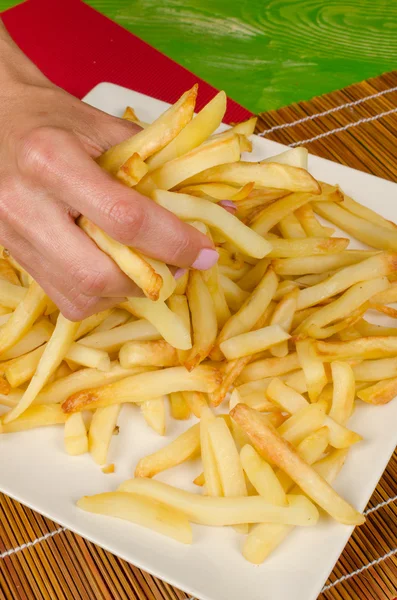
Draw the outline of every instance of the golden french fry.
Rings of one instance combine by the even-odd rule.
[[[12,309],[16,309],[20,302],[25,298],[27,291],[23,286],[10,283],[7,279],[0,278],[0,304],[5,307]]]
[[[82,413],[75,413],[66,418],[64,430],[64,446],[67,453],[72,456],[80,455],[88,452],[88,439],[86,426],[83,417]]]
[[[15,360],[20,357],[22,357],[42,345],[49,340],[55,327],[45,318],[43,318],[38,320],[24,336],[14,345],[8,350],[3,353],[1,357],[5,361]]]
[[[318,309],[303,321],[298,327],[294,333],[310,332],[310,327],[314,325],[320,328],[323,328],[331,323],[344,318],[364,304],[377,293],[388,288],[389,283],[386,277],[381,277],[358,283],[352,286],[343,293],[340,297],[329,304]]]
[[[325,407],[319,402],[303,407],[287,419],[278,429],[278,433],[287,441],[293,445],[296,446],[302,442],[306,437],[323,426],[326,416]]]
[[[158,300],[160,297],[160,291],[163,284],[163,280],[161,276],[151,264],[137,252],[126,246],[114,240],[98,227],[86,218],[82,216],[78,219],[78,224],[97,245],[104,252],[110,256],[123,272],[143,290],[146,296],[152,300]],[[173,288],[169,290],[171,294],[175,286],[175,281],[171,274],[173,282]]]
[[[318,353],[322,360],[328,362],[335,360],[358,359],[379,359],[391,356],[397,356],[397,337],[393,336],[379,336],[375,337],[364,337],[344,342],[329,342],[317,341],[315,345]]]
[[[305,376],[309,397],[311,402],[315,402],[324,387],[327,383],[327,378],[322,360],[321,359],[316,352],[316,348],[311,340],[308,339],[296,342],[296,350],[298,355],[298,359]]]
[[[183,182],[187,181],[198,173],[212,167],[230,162],[238,161],[241,153],[238,135],[230,134],[219,138],[206,141],[205,143],[185,154],[167,162],[157,169],[148,174],[138,185],[136,188],[140,193],[153,197],[153,194],[156,189],[167,190],[174,188]]]
[[[227,131],[232,131],[235,133],[243,134],[248,136],[253,134],[254,132],[257,120],[257,117],[251,117],[251,118],[245,121],[239,123],[235,125],[230,129]]]
[[[281,164],[285,164],[291,166],[298,167],[307,170],[308,168],[308,152],[306,148],[300,147],[292,148],[274,156],[272,156],[262,160],[261,163],[270,162]]]
[[[335,254],[306,256],[304,257],[276,259],[272,262],[274,268],[276,272],[284,276],[294,276],[308,274],[324,273],[324,271],[328,271],[355,264],[367,258],[369,252],[357,250],[346,250]]]
[[[200,451],[200,425],[196,424],[187,430],[173,441],[156,452],[143,458],[139,461],[135,470],[135,477],[150,478],[163,471],[180,464],[198,455]]]
[[[238,286],[245,291],[252,292],[255,288],[260,282],[264,276],[270,264],[270,260],[267,258],[262,258],[257,264],[238,280]]]
[[[240,497],[247,496],[247,489],[243,470],[238,452],[235,443],[227,425],[222,418],[216,418],[208,424],[208,434],[221,484],[223,496],[228,497]]]
[[[177,349],[186,350],[192,347],[190,335],[190,331],[185,326],[179,316],[172,312],[164,302],[153,302],[148,299],[138,298],[130,298],[127,302],[123,303],[122,307],[128,310],[137,317],[145,319],[151,323],[169,344]]]
[[[100,350],[83,346],[77,343],[72,342],[69,349],[65,355],[65,359],[88,368],[95,368],[101,371],[108,371],[110,367],[110,359],[108,353],[102,350]]]
[[[325,281],[306,289],[300,290],[298,298],[297,308],[300,310],[314,305],[320,302],[344,291],[348,288],[357,283],[380,277],[386,276],[395,270],[397,262],[397,255],[390,253],[380,253],[356,264],[346,267],[342,269]]]
[[[276,307],[270,321],[270,325],[279,325],[285,332],[289,333],[291,329],[293,319],[296,309],[297,304],[298,290],[294,288],[294,290],[285,295]],[[270,348],[270,352],[273,356],[280,357],[288,356],[288,341],[283,341]]]
[[[166,427],[166,405],[164,397],[159,397],[144,401],[141,405],[141,411],[144,418],[147,424],[155,431],[160,435],[165,435]],[[74,413],[77,414],[82,414],[80,413]]]
[[[186,295],[182,294],[178,294],[174,293],[168,300],[167,303],[170,310],[178,316],[181,320],[184,326],[187,331],[191,332],[191,318],[190,314],[189,307]],[[184,363],[188,356],[190,351],[188,350],[182,350],[178,349],[177,353],[179,364],[184,364]],[[189,270],[186,273],[186,287],[188,282],[189,276]]]
[[[183,367],[173,367],[134,375],[117,382],[94,389],[86,389],[74,394],[63,403],[62,408],[66,413],[77,412],[84,409],[90,409],[128,402],[136,403],[176,391],[200,391],[208,393],[215,391],[222,381],[222,375],[219,370],[213,367],[200,365],[190,373]]]
[[[253,224],[253,229],[260,234],[263,235],[267,234],[279,221],[287,216],[293,211],[307,203],[313,196],[310,194],[302,190],[302,191],[290,194],[276,201],[269,206],[264,208],[255,220]],[[306,190],[316,194],[316,190]]]
[[[218,247],[217,250],[219,257],[218,264],[221,265],[228,266],[234,269],[241,269],[244,265],[244,258],[241,254],[233,253],[229,252],[225,247]]]
[[[98,164],[103,168],[111,173],[115,174],[130,156],[137,152],[143,160],[159,151],[174,139],[178,134],[189,122],[193,115],[196,99],[198,86],[196,85],[192,89],[184,93],[178,101],[166,111],[155,121],[149,126],[133,136],[108,150],[97,159]]]
[[[43,405],[31,406],[18,417],[10,422],[4,422],[0,423],[0,434],[12,433],[34,429],[45,426],[61,424],[66,423],[67,416],[63,412],[59,404],[53,404],[49,405]]]
[[[107,455],[114,430],[117,424],[117,420],[120,412],[120,405],[114,405],[102,408],[98,408],[94,413],[91,422],[88,435],[88,439],[89,451],[96,464],[101,465],[105,465],[107,462]]]
[[[205,484],[205,480],[204,473],[202,473],[196,477],[193,481],[194,484],[200,487],[203,487]]]
[[[302,460],[294,448],[279,435],[275,429],[266,424],[259,413],[242,404],[238,404],[232,411],[231,416],[247,433],[256,447],[273,463],[287,473],[304,492],[322,508],[338,521],[345,524],[354,525],[362,524],[365,520],[364,516],[359,513],[332,489],[330,485],[310,466]]]
[[[85,346],[102,350],[112,353],[119,350],[121,346],[130,341],[152,341],[159,340],[161,337],[155,326],[145,319],[139,319],[114,328],[110,330],[91,334],[79,340],[78,343]]]
[[[177,420],[185,420],[190,418],[191,414],[190,408],[183,395],[182,392],[171,392],[169,395],[170,404],[171,412],[172,417]]]
[[[298,370],[300,366],[297,353],[291,353],[284,357],[267,358],[253,362],[245,367],[240,376],[242,382],[247,382],[267,378],[274,377]]]
[[[206,493],[210,496],[222,496],[222,486],[220,476],[215,458],[214,451],[209,435],[209,427],[215,420],[215,416],[210,409],[207,407],[202,409],[200,419],[200,438],[201,456],[203,467],[203,473],[205,481],[205,487]]]
[[[242,268],[238,270],[222,265],[218,265],[219,274],[226,277],[234,282],[238,281],[250,271],[250,265],[246,263]]]
[[[100,514],[118,518],[146,527],[183,543],[188,544],[192,543],[192,533],[190,525],[187,518],[183,512],[173,509],[169,506],[155,500],[153,501],[147,497],[128,493],[114,492],[107,492],[91,496],[86,496],[82,498],[77,502],[77,506],[81,509],[96,514]]]
[[[177,352],[170,344],[163,340],[155,341],[134,341],[128,342],[121,347],[119,354],[119,359],[121,367],[125,369],[137,366],[167,367],[176,366],[179,364]]]
[[[212,268],[201,273],[203,279],[210,293],[214,306],[218,328],[222,328],[231,316],[228,304],[226,300],[225,293],[222,286],[221,286],[219,269],[216,263]]]
[[[381,227],[392,230],[396,231],[396,226],[394,222],[389,221],[374,211],[367,207],[357,202],[350,197],[343,193],[343,200],[340,205],[343,208],[355,215],[380,226]]]
[[[307,236],[312,237],[329,237],[333,235],[334,229],[326,227],[320,224],[315,215],[313,209],[309,203],[308,203],[298,208],[295,212],[295,215],[298,219]]]
[[[183,391],[182,394],[188,406],[193,414],[198,418],[200,418],[202,412],[208,405],[207,399],[205,394],[201,392],[189,391]]]
[[[268,256],[272,258],[306,257],[307,256],[335,254],[341,252],[347,248],[349,241],[347,238],[310,237],[309,237],[304,239],[271,239],[272,249]]]
[[[137,478],[126,481],[119,486],[119,491],[127,492],[162,502],[184,513],[191,522],[206,525],[218,526],[235,525],[243,523],[271,522],[307,526],[312,526],[317,522],[319,514],[316,508],[305,496],[287,496],[288,506],[280,507],[267,503],[265,499],[258,496],[247,497],[223,498],[199,495],[182,490],[153,479]]]
[[[235,202],[246,198],[254,188],[254,183],[251,182],[238,189],[227,184],[219,183],[214,183],[198,184],[181,188],[177,191],[181,193],[207,198],[211,198],[215,200],[231,200]]]
[[[241,289],[235,282],[223,275],[219,273],[219,280],[220,284],[225,296],[226,301],[228,305],[233,312],[237,312],[240,308],[249,295],[249,293]]]
[[[0,376],[0,394],[4,395],[8,395],[10,393],[11,389],[10,383],[7,380]]]
[[[355,382],[354,373],[352,367],[346,362],[335,361],[331,363],[332,378],[333,382],[333,392],[331,408],[328,415],[338,423],[344,425],[350,417],[353,411],[355,394]]]
[[[261,281],[244,303],[237,313],[231,317],[222,329],[216,341],[217,347],[226,340],[237,335],[250,331],[261,316],[265,312],[271,301],[273,296],[277,289],[278,279],[272,269],[268,269]]]
[[[217,321],[214,304],[209,290],[204,281],[200,272],[193,270],[190,273],[187,291],[187,295],[191,316],[193,335],[193,346],[183,365],[190,371],[203,361],[209,354],[212,349],[216,339],[218,330]]]
[[[278,407],[273,403],[265,397],[264,390],[251,391],[248,393],[241,395],[239,388],[235,388],[231,394],[229,402],[229,411],[233,409],[239,402],[246,404],[251,407],[260,412],[270,412],[277,411]]]
[[[279,283],[277,290],[274,296],[274,301],[279,301],[283,299],[285,295],[290,293],[300,288],[299,287],[298,285],[295,281],[291,280],[284,280]]]
[[[115,308],[110,311],[108,315],[104,318],[102,322],[97,325],[97,326],[90,331],[93,333],[99,333],[104,331],[108,331],[114,328],[124,324],[131,319],[131,315],[129,312],[119,308]]]
[[[241,450],[240,457],[243,468],[248,478],[259,494],[263,497],[271,504],[282,506],[287,506],[288,502],[285,492],[280,484],[276,475],[271,467],[257,452],[251,445],[247,444]]]
[[[93,315],[81,321],[76,335],[75,340],[77,340],[83,337],[92,332],[106,320],[116,309],[109,309]],[[52,314],[51,316],[53,324],[57,323],[56,322],[56,318],[54,318]]]
[[[198,220],[219,231],[241,251],[249,256],[261,258],[270,252],[271,248],[270,243],[241,222],[238,218],[225,211],[222,207],[209,201],[184,194],[179,194],[162,190],[156,190],[153,195],[154,200],[162,206],[175,214],[183,220]]]
[[[289,190],[293,192],[309,192],[312,194],[319,194],[321,190],[319,185],[311,175],[305,170],[291,166],[274,163],[265,163],[245,162],[241,161],[236,163],[224,164],[210,168],[192,177],[184,182],[184,185],[190,185],[198,183],[214,182],[227,183],[240,186],[254,181],[256,187],[273,188],[285,190]]]
[[[355,381],[368,382],[380,381],[397,377],[397,357],[392,358],[387,358],[376,360],[364,360],[358,364],[352,366]]]
[[[306,234],[303,228],[294,213],[290,213],[283,217],[278,223],[278,227],[283,238],[288,239],[294,240],[299,239],[303,239],[307,238]]]
[[[76,334],[79,324],[69,321],[60,314],[58,317],[56,326],[52,335],[46,346],[35,373],[29,384],[27,389],[17,406],[7,413],[3,418],[3,423],[8,423],[14,420],[18,417],[30,406],[56,369],[64,358]]]
[[[128,106],[127,106],[123,114],[122,118],[131,122],[133,122],[139,125],[143,128],[142,123],[137,116],[135,111],[132,107]],[[143,124],[146,125],[147,127],[147,124]]]
[[[353,214],[339,205],[331,202],[324,202],[318,203],[314,202],[313,205],[315,212],[326,219],[339,227],[360,241],[370,246],[384,250],[397,251],[397,229],[394,230],[381,226],[374,222],[369,221]]]
[[[397,377],[394,377],[367,387],[357,392],[357,396],[363,401],[367,403],[377,405],[386,404],[395,398],[397,394]]]
[[[220,91],[180,132],[176,137],[161,150],[149,158],[147,163],[151,171],[174,159],[184,155],[204,142],[220,125],[226,109],[226,97],[225,92]]]
[[[16,272],[8,260],[4,259],[0,259],[0,279],[7,281],[17,286],[21,286],[21,283]]]
[[[228,360],[230,360],[257,353],[273,346],[290,338],[289,334],[282,328],[278,325],[271,325],[266,327],[238,335],[230,338],[224,341],[220,344],[220,348]]]
[[[3,359],[5,355],[5,352],[14,346],[29,330],[35,322],[44,312],[47,306],[47,297],[36,282],[32,282],[28,289],[27,294],[19,304],[8,320],[0,330],[0,354]]]
[[[131,157],[127,159],[117,172],[116,177],[125,184],[129,187],[133,187],[137,185],[146,174],[148,173],[149,169],[148,165],[143,161],[138,153],[134,153]]]

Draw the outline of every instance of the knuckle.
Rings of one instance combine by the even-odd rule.
[[[66,303],[61,304],[59,308],[64,317],[71,321],[75,322],[83,320],[91,314],[91,311],[86,309],[80,308],[68,302],[64,302]]]
[[[144,227],[145,217],[145,212],[138,202],[124,199],[119,199],[105,209],[106,215],[110,222],[111,231],[111,235],[120,242],[127,244],[132,243],[134,239],[142,228]]]
[[[61,132],[51,127],[39,127],[25,134],[20,140],[17,157],[19,166],[23,172],[32,175],[46,175],[59,154],[59,139]]]
[[[74,281],[74,285],[72,290],[73,294],[72,293],[74,304],[80,295],[89,296],[101,296],[107,284],[107,274],[103,272],[91,269],[85,266],[79,266],[71,270],[72,271],[71,275]]]

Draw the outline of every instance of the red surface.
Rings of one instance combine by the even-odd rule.
[[[79,0],[27,0],[26,2],[3,13],[2,18],[8,30],[18,45],[45,74],[52,81],[74,95],[81,98],[97,84],[104,81],[112,82],[171,103],[175,102],[182,93],[196,82],[199,82],[199,97],[196,107],[200,108],[212,98],[216,90],[211,86],[158,51]],[[249,117],[251,113],[232,100],[229,100],[225,121],[230,122],[243,120]]]

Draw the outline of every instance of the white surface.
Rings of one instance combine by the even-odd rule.
[[[315,600],[350,536],[351,529],[325,518],[314,528],[297,529],[262,566],[253,566],[244,560],[240,551],[243,538],[231,528],[217,529],[194,526],[194,544],[185,546],[143,528],[115,519],[91,515],[74,508],[79,496],[113,490],[125,479],[131,477],[138,458],[159,448],[186,428],[186,423],[169,422],[167,438],[161,438],[147,427],[137,408],[124,405],[119,421],[121,434],[112,441],[110,461],[116,463],[116,473],[105,476],[88,456],[70,458],[63,451],[63,430],[62,426],[24,433],[0,436],[0,490],[7,494],[123,558],[203,600]],[[335,487],[349,501],[360,510],[364,509],[396,445],[397,401],[382,407],[360,405],[351,421],[351,427],[364,436],[364,441],[353,448]],[[364,204],[375,209],[388,218],[396,219],[397,185],[316,157],[310,157],[310,171],[320,180],[340,184],[345,191]],[[115,115],[121,115],[127,104],[133,105],[142,121],[151,121],[167,107],[165,103],[104,82],[88,94],[85,101]],[[195,486],[188,483],[201,471],[198,462],[177,468],[161,477],[165,481],[181,485],[193,491]],[[255,138],[252,160],[257,160],[284,150],[284,146],[261,138]]]

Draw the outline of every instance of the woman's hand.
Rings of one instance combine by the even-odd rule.
[[[125,297],[139,295],[140,291],[96,245],[75,224],[76,217],[82,213],[117,240],[170,265],[207,269],[216,262],[217,256],[209,239],[145,197],[125,187],[101,169],[93,160],[111,146],[133,135],[138,129],[134,124],[110,116],[83,103],[52,84],[30,63],[9,38],[0,21],[0,242],[25,269],[33,276],[69,319],[78,320],[113,305]]]

